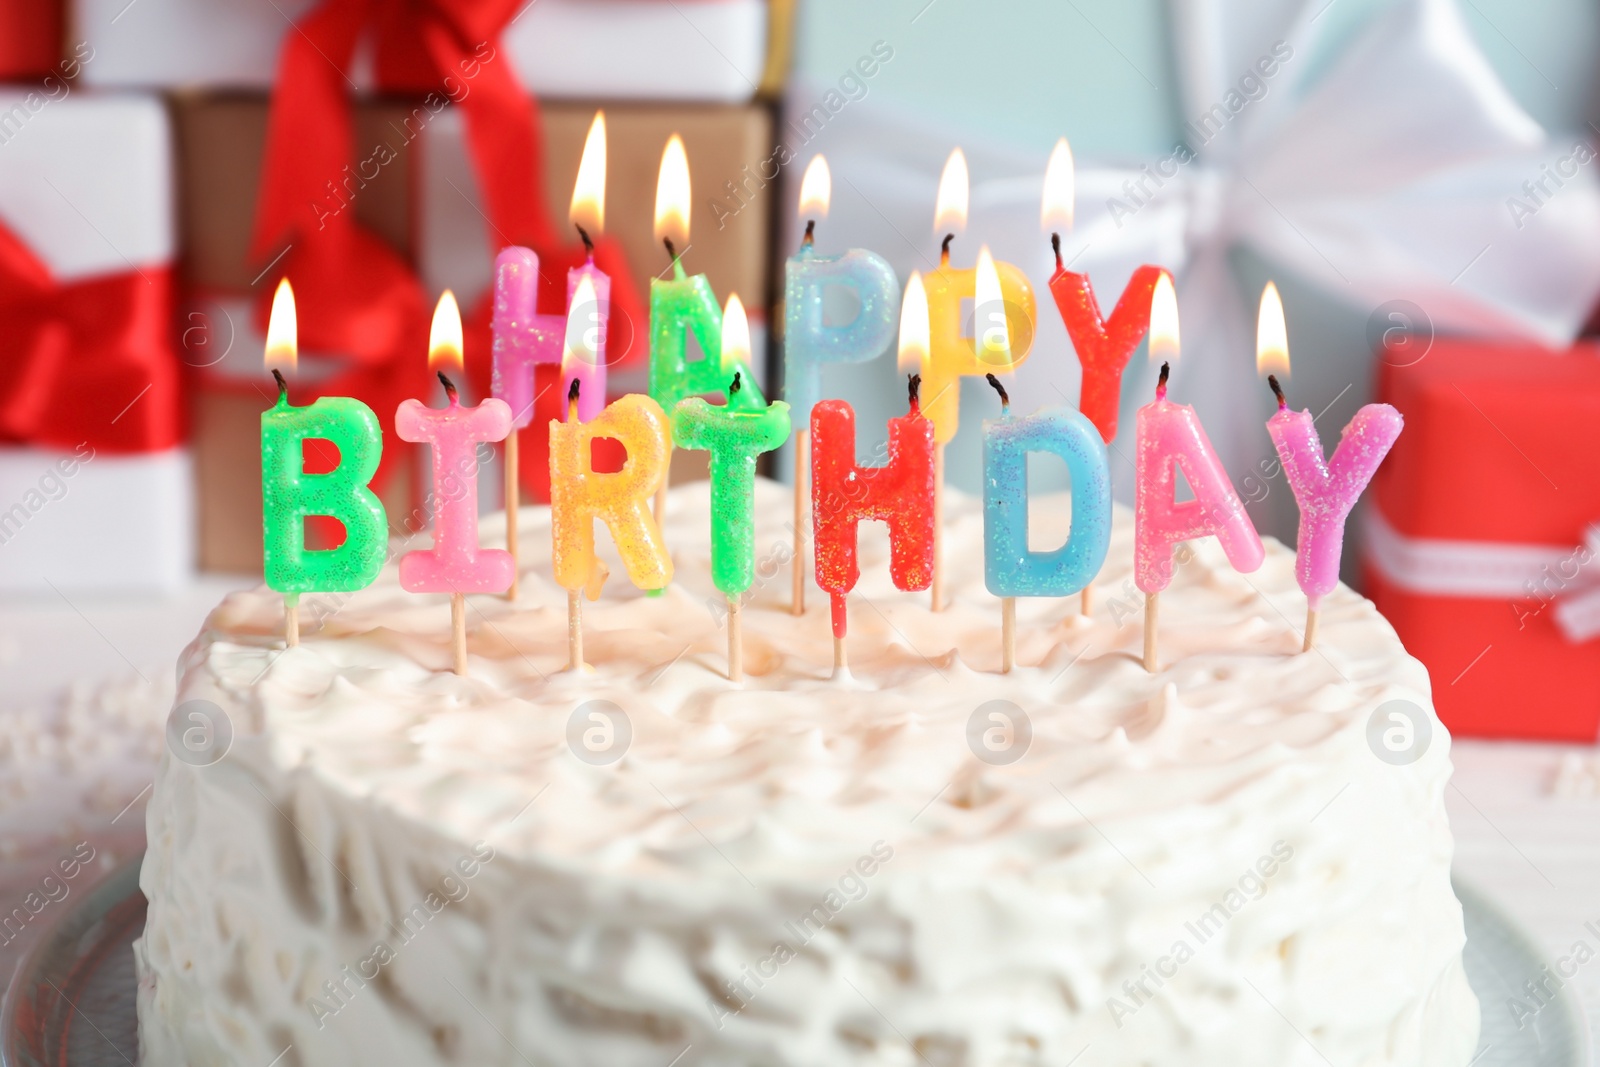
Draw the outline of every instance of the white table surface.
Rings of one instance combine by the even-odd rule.
[[[1519,923],[1552,964],[1581,940],[1600,950],[1600,937],[1584,928],[1589,922],[1600,932],[1600,796],[1557,795],[1553,787],[1564,759],[1600,760],[1600,748],[1460,740],[1454,742],[1455,777],[1446,799],[1457,842],[1456,875],[1473,883]],[[210,577],[169,598],[100,599],[74,594],[0,605],[0,718],[28,715],[62,704],[62,691],[76,685],[76,708],[94,711],[101,682],[132,687],[151,715],[163,716],[178,655],[224,592],[250,584],[245,578]],[[148,782],[148,752],[126,757],[135,766],[121,771],[100,764],[123,758],[113,749],[84,771],[97,776],[96,814],[79,817],[92,826],[103,826],[112,815],[130,822],[142,814],[141,782]],[[28,775],[13,753],[0,750],[0,860],[15,849],[16,834],[37,835],[51,818],[75,816],[61,805],[47,811],[6,801]],[[1571,985],[1581,1000],[1592,1033],[1600,1033],[1600,962],[1600,958],[1579,970]],[[8,949],[0,945],[0,972],[9,973]],[[1508,1011],[1506,1004],[1487,1003],[1484,1011]],[[60,839],[80,831],[76,824],[56,834]],[[11,880],[0,871],[0,895]],[[124,699],[119,687],[110,703]],[[118,811],[125,793],[128,811]]]

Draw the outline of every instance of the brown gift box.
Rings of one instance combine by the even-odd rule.
[[[268,101],[255,95],[186,95],[173,100],[179,156],[181,262],[190,302],[183,328],[183,357],[194,367],[192,429],[197,483],[201,567],[211,571],[260,572],[261,518],[259,479],[259,415],[274,399],[261,367],[261,339],[250,316],[250,302],[276,279],[269,265],[251,261],[248,255],[267,121]],[[605,105],[608,129],[607,231],[621,239],[641,286],[668,262],[652,233],[655,184],[662,146],[675,130],[685,139],[695,196],[692,238],[684,258],[689,270],[708,274],[720,300],[736,290],[754,310],[768,303],[772,186],[762,187],[750,176],[771,151],[771,114],[764,106],[627,105]],[[421,170],[430,130],[408,143],[405,131],[414,103],[385,99],[358,103],[353,159],[386,142],[397,154],[354,198],[355,216],[414,263],[441,251],[422,248]],[[542,104],[546,150],[546,192],[553,212],[563,215],[595,105]],[[411,476],[397,478],[385,501],[393,521],[410,514],[419,495],[415,473],[426,469],[411,456]],[[705,456],[681,451],[674,455],[673,481],[705,476]],[[643,353],[632,370],[615,373],[612,381],[623,390],[643,388]],[[452,183],[431,192],[440,198],[471,195]],[[729,182],[740,188],[742,207],[730,195]]]

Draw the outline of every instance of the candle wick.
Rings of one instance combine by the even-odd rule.
[[[813,246],[814,242],[814,233],[816,224],[815,220],[808,220],[802,242],[802,248],[809,248]]]
[[[1268,383],[1272,391],[1277,399],[1280,410],[1287,408],[1286,396],[1275,375],[1268,375]]]
[[[282,372],[277,368],[272,368],[271,372],[278,386],[280,402],[287,403],[288,384]]]
[[[950,247],[955,237],[955,233],[949,233],[944,238],[941,245],[941,266],[948,266],[950,261]]]
[[[438,371],[437,376],[445,391],[447,398],[451,404],[457,403],[458,399],[457,389],[451,380],[441,371]]]
[[[914,373],[907,376],[910,409],[914,413],[920,412],[920,394],[921,374]]]
[[[674,264],[678,262],[679,255],[670,237],[663,237],[663,243],[670,257]]]
[[[728,396],[730,401],[734,395],[738,393],[742,386],[741,371],[736,370],[728,389]]]
[[[574,224],[585,248],[587,254],[592,260],[595,250],[594,243],[585,229],[581,224]]]
[[[985,376],[988,382],[996,391],[999,395],[1002,405],[1002,414],[1007,413],[1009,409],[1009,396],[1007,390],[994,373],[986,373]]]
[[[574,377],[569,387],[567,399],[568,405],[568,421],[575,421],[575,417],[576,409],[579,399],[581,387],[581,380]]]
[[[1170,362],[1163,362],[1161,367],[1156,391],[1158,400],[1165,398],[1170,374]]]
[[[1051,233],[1051,246],[1054,253],[1057,270],[1064,270],[1061,246],[1061,239],[1059,233]]]

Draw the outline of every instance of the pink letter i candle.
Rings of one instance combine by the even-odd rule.
[[[443,409],[433,409],[414,399],[404,401],[396,412],[396,432],[402,440],[429,444],[432,449],[434,534],[433,549],[406,553],[399,562],[399,584],[410,593],[451,593],[456,674],[466,674],[464,599],[466,593],[503,593],[510,587],[516,571],[510,552],[478,546],[477,443],[501,441],[511,432],[513,420],[510,407],[498,398],[488,398],[476,407],[463,406],[444,368],[459,371],[462,361],[462,335],[459,311],[452,293],[446,291],[436,308],[430,337],[429,366],[438,371],[449,401]]]
[[[1217,536],[1231,564],[1241,572],[1254,572],[1265,559],[1262,543],[1192,407],[1167,400],[1169,363],[1163,362],[1155,401],[1139,409],[1136,422],[1135,583],[1146,595],[1144,664],[1153,673],[1157,665],[1158,595],[1171,582],[1174,571],[1173,551],[1180,541],[1211,535]],[[1154,288],[1150,321],[1150,358],[1177,359],[1179,347],[1177,301],[1170,277],[1164,273]],[[1179,504],[1176,499],[1176,469],[1181,467],[1195,498]]]
[[[1267,379],[1278,401],[1278,411],[1268,420],[1267,427],[1300,510],[1296,566],[1296,580],[1309,600],[1303,647],[1307,652],[1313,647],[1321,599],[1338,585],[1345,520],[1402,430],[1403,418],[1397,410],[1386,404],[1364,405],[1345,428],[1332,457],[1327,460],[1310,411],[1292,411],[1274,374]],[[1258,320],[1257,361],[1258,371],[1278,370],[1287,376],[1290,367],[1284,312],[1275,284],[1269,282],[1263,293]]]

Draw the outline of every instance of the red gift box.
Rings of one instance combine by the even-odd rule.
[[[51,72],[61,58],[62,12],[59,0],[0,0],[0,78],[15,79],[41,77]]]
[[[1385,353],[1380,364],[1379,395],[1405,415],[1406,428],[1377,477],[1366,532],[1367,589],[1408,648],[1431,670],[1436,708],[1451,731],[1465,735],[1593,742],[1600,732],[1600,626],[1591,624],[1600,598],[1600,568],[1590,531],[1600,517],[1600,348],[1587,343],[1559,353],[1525,343],[1440,339],[1420,360],[1399,351]]]

